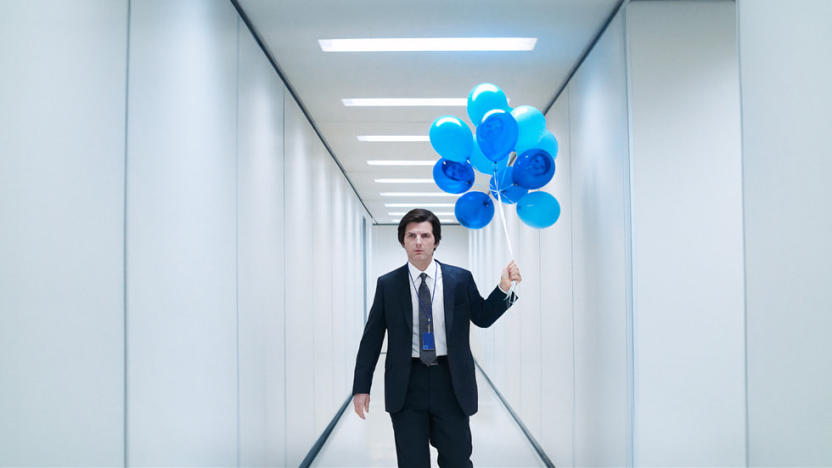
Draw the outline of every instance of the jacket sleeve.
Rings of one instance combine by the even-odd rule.
[[[355,364],[353,387],[353,395],[360,393],[370,393],[373,375],[380,353],[386,328],[383,290],[380,277],[377,282],[375,296],[373,302],[359,347]]]
[[[486,300],[482,298],[470,272],[467,272],[466,279],[469,298],[471,321],[476,325],[482,328],[490,327],[519,297],[513,293],[510,299],[496,285]]]

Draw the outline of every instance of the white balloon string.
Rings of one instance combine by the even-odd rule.
[[[497,173],[497,169],[495,164],[494,174],[494,178],[497,195],[500,215],[511,260],[515,260],[508,231],[502,204],[500,182]],[[517,286],[517,282],[512,280],[510,289],[507,293],[507,297],[511,297]]]

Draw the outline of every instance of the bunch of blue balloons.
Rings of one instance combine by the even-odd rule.
[[[432,146],[441,157],[434,166],[433,177],[438,187],[444,191],[456,194],[467,192],[473,186],[475,177],[474,169],[490,176],[490,195],[506,204],[515,204],[518,217],[529,226],[541,229],[553,225],[560,216],[560,206],[555,197],[545,191],[532,191],[546,185],[554,177],[558,144],[553,134],[547,131],[545,118],[539,110],[527,105],[509,108],[505,93],[494,84],[485,83],[475,86],[468,97],[467,112],[476,129],[473,135],[467,124],[456,116],[441,116],[431,124],[429,136]],[[488,194],[478,191],[471,191],[460,197],[455,204],[455,214],[458,221],[467,228],[478,229],[487,225],[494,216],[495,206]],[[517,155],[509,166],[512,152]]]

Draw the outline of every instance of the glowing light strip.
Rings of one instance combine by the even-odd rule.
[[[431,166],[435,165],[436,161],[428,160],[367,160],[368,165],[387,166]]]
[[[460,194],[454,194],[443,192],[380,192],[380,196],[385,197],[456,197]]]
[[[463,107],[467,105],[467,98],[344,98],[342,101],[344,106],[349,107],[398,107],[441,106],[454,106]]]
[[[367,142],[425,142],[429,141],[429,136],[425,135],[364,135],[360,136],[357,136],[358,141]]]
[[[444,208],[453,207],[456,205],[453,203],[430,203],[409,202],[407,203],[385,203],[384,206],[390,208]]]
[[[373,38],[351,39],[322,39],[318,41],[322,51],[327,52],[375,52],[418,51],[532,51],[535,47],[537,38],[504,37],[457,37],[455,38]]]
[[[432,183],[435,181],[431,178],[379,178],[374,180],[374,182],[379,183],[391,184],[402,183]]]

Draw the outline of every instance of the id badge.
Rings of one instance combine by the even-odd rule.
[[[431,332],[422,332],[422,349],[426,351],[433,350],[435,349],[434,340],[434,334]]]

